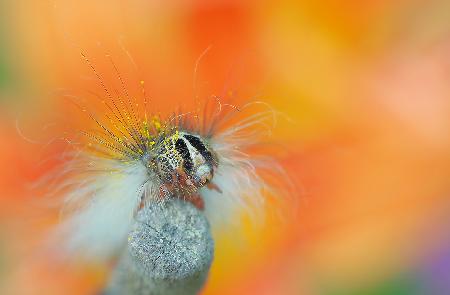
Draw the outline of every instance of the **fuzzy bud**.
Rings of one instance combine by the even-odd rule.
[[[214,245],[210,230],[209,224],[204,214],[190,203],[177,199],[170,199],[160,203],[156,202],[151,203],[138,213],[134,226],[129,235],[128,245],[115,270],[105,294],[109,295],[126,294],[142,295],[146,294],[157,295],[198,294],[206,280],[213,257]]]

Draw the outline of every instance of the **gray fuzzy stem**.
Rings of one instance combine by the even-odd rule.
[[[127,248],[120,260],[113,274],[106,291],[107,295],[129,294],[144,295],[181,295],[198,294],[206,280],[213,257],[214,245],[208,222],[203,213],[196,208],[190,203],[175,199],[171,199],[161,203],[154,202],[148,205],[137,214],[137,220],[130,234]]]

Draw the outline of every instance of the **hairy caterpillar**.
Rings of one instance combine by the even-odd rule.
[[[261,175],[261,170],[280,171],[277,163],[268,157],[250,153],[275,121],[276,112],[260,101],[238,107],[224,103],[217,97],[208,98],[202,107],[190,112],[176,114],[163,118],[148,111],[148,103],[145,93],[144,81],[139,82],[142,92],[140,97],[132,97],[128,92],[116,66],[112,63],[122,87],[122,92],[113,94],[105,85],[99,73],[86,56],[81,54],[91,68],[105,94],[97,96],[103,106],[104,111],[99,117],[84,107],[79,107],[92,121],[96,128],[90,131],[82,131],[84,143],[72,153],[57,174],[57,187],[53,190],[63,195],[65,216],[57,231],[63,250],[70,255],[82,255],[92,260],[107,260],[113,258],[123,247],[137,211],[144,207],[148,202],[158,202],[167,198],[178,198],[191,202],[204,213],[212,223],[227,221],[235,208],[258,208],[264,202],[263,193],[271,188]],[[264,108],[256,112],[250,109],[255,106]]]

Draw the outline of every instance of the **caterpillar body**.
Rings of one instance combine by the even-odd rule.
[[[68,256],[83,256],[91,260],[109,260],[117,255],[124,246],[137,212],[149,202],[159,202],[169,198],[179,198],[190,202],[203,211],[213,225],[228,222],[236,209],[260,208],[264,202],[264,194],[271,189],[260,172],[264,170],[277,171],[279,165],[267,155],[251,154],[275,121],[276,112],[263,103],[255,102],[238,107],[224,103],[217,97],[208,98],[202,108],[188,113],[181,113],[163,118],[148,113],[143,80],[139,83],[142,88],[141,98],[132,97],[126,90],[123,79],[118,75],[124,92],[113,96],[95,69],[87,59],[105,94],[97,96],[103,107],[102,116],[96,116],[86,108],[80,107],[92,120],[95,126],[93,130],[80,132],[84,135],[83,147],[74,149],[57,173],[57,186],[52,190],[62,196],[64,217],[57,229],[58,245]],[[258,107],[258,111],[253,111],[251,107]]]

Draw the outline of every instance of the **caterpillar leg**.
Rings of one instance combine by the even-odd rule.
[[[185,200],[191,203],[200,210],[204,210],[204,201],[199,194],[193,194],[184,198]]]
[[[159,189],[159,198],[163,199],[169,196],[175,196],[178,198],[191,203],[200,210],[204,210],[204,201],[198,193],[196,188],[190,180],[188,176],[182,169],[176,170],[172,177],[172,182],[167,182],[161,185]]]
[[[206,186],[208,189],[217,191],[218,193],[222,193],[222,191],[216,184],[212,182],[208,182],[206,185]]]

